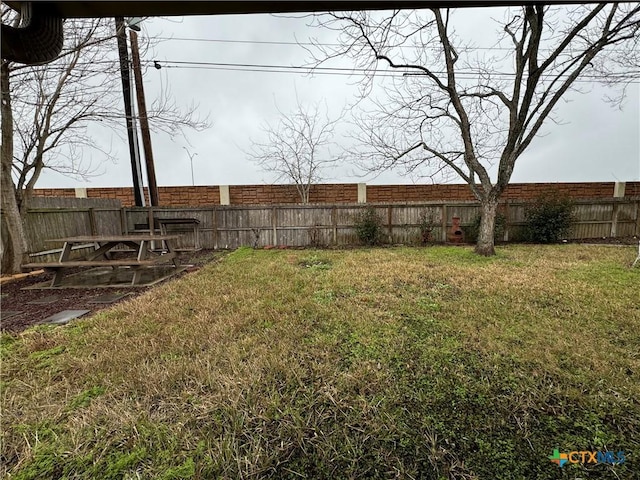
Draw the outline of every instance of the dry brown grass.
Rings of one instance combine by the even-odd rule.
[[[496,258],[480,258],[464,248],[384,249],[341,251],[238,251],[223,261],[98,315],[62,328],[37,328],[3,340],[2,391],[2,461],[12,478],[136,478],[259,478],[270,476],[281,478],[487,478],[527,472],[527,478],[547,478],[552,469],[546,458],[550,448],[574,441],[576,448],[609,448],[611,441],[627,451],[639,446],[639,387],[640,271],[627,269],[632,249],[573,246],[517,246],[501,248]],[[505,451],[505,460],[495,461],[496,450]]]

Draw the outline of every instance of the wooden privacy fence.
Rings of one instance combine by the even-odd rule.
[[[406,204],[368,204],[249,206],[224,206],[189,208],[115,208],[111,207],[79,208],[36,208],[28,210],[25,224],[30,252],[41,252],[60,247],[45,241],[54,238],[87,235],[108,235],[131,234],[154,218],[188,218],[200,220],[200,244],[205,248],[235,248],[241,246],[285,245],[290,246],[325,245],[352,245],[358,242],[354,226],[357,215],[365,208],[373,207],[382,221],[388,242],[399,244],[415,244],[421,241],[420,226],[421,218],[429,218],[433,226],[432,237],[434,241],[445,241],[454,216],[460,216],[462,226],[471,224],[479,212],[479,204],[472,202],[429,202]],[[569,238],[619,237],[640,235],[640,198],[626,199],[584,200],[575,201],[574,213],[576,219]],[[525,202],[508,201],[501,204],[500,211],[506,216],[506,226],[503,240],[513,240],[524,223]],[[187,247],[194,244],[193,233],[184,235],[178,247]]]

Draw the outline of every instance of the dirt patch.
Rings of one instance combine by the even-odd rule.
[[[14,311],[22,313],[2,320],[0,327],[2,331],[16,333],[41,322],[48,317],[64,310],[75,310],[88,309],[92,314],[126,300],[133,298],[144,293],[154,287],[120,287],[107,290],[103,288],[89,288],[85,289],[69,288],[50,290],[23,290],[26,288],[52,279],[53,274],[45,272],[39,275],[28,277],[2,285],[1,290],[2,295],[1,306],[2,311]],[[192,265],[182,272],[166,281],[172,281],[197,270],[205,264],[219,259],[226,252],[209,250],[203,250],[196,252],[184,252],[180,254],[180,262],[184,265]],[[90,303],[107,293],[114,293],[125,294],[124,297],[112,303]],[[54,295],[60,298],[51,303],[34,304],[30,303],[41,301]]]

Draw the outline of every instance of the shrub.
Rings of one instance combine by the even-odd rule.
[[[308,228],[309,241],[309,245],[315,248],[318,248],[322,246],[322,233],[319,222]]]
[[[481,219],[481,214],[477,214],[474,218],[471,224],[463,227],[466,241],[476,244],[479,234]],[[501,213],[496,213],[494,228],[494,239],[501,239],[505,231],[507,220],[505,216]]]
[[[436,225],[433,215],[429,213],[425,210],[420,214],[419,219],[420,240],[422,245],[425,245],[433,241],[433,237],[432,233]]]
[[[382,221],[373,207],[368,207],[361,212],[360,212],[355,221],[355,227],[356,233],[360,242],[365,245],[375,245],[381,242],[383,233],[382,232],[383,228]]]
[[[567,235],[574,220],[573,213],[573,202],[569,199],[552,195],[550,196],[541,197],[525,205],[525,238],[529,241],[540,243],[550,243],[557,242]]]

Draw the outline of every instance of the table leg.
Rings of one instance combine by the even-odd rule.
[[[65,242],[59,259],[59,263],[65,262],[69,259],[71,251],[72,244],[69,242]],[[60,284],[64,275],[63,268],[56,268],[51,284],[52,287],[57,286]]]
[[[141,261],[146,259],[148,254],[147,241],[141,240],[138,246],[137,260]],[[133,277],[131,285],[137,285],[141,279],[142,271],[142,267],[133,267]]]
[[[61,282],[64,275],[63,268],[56,268],[55,273],[50,286],[54,287],[59,286]]]
[[[139,282],[141,278],[142,271],[142,267],[134,267],[133,270],[133,278],[131,284],[133,286],[137,285]]]
[[[161,235],[167,235],[167,231],[166,224],[165,224],[161,221],[159,221]],[[166,244],[166,240],[162,240],[162,247],[161,247],[163,251],[167,249]]]
[[[60,256],[59,258],[59,262],[62,263],[68,260],[71,252],[71,248],[72,244],[69,242],[65,242]]]
[[[147,258],[148,250],[147,245],[148,241],[142,240],[139,245],[137,257],[137,261],[141,261]]]
[[[174,251],[169,240],[166,240],[165,243],[167,250],[168,254],[173,254],[173,258],[172,261],[174,265],[176,268],[180,267],[180,264],[178,260],[177,256]]]

